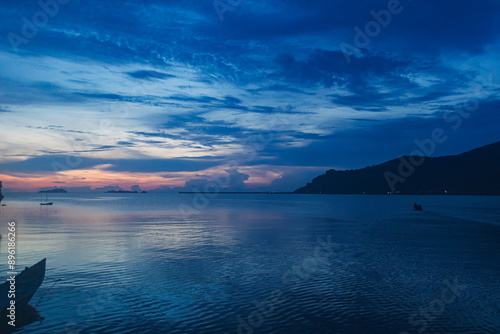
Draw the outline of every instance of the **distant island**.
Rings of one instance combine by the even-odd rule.
[[[221,194],[291,194],[291,192],[271,192],[273,191],[267,192],[243,192],[245,191],[239,192],[233,192],[225,191],[215,192],[195,191],[180,191],[179,194],[216,194],[214,193]]]
[[[37,193],[67,193],[69,192],[64,189],[63,189],[58,188],[58,189],[42,190]]]
[[[293,191],[297,194],[442,194],[465,195],[500,195],[500,141],[459,155],[437,157],[405,156],[374,166],[355,170],[337,171],[332,169],[314,179],[305,186]]]
[[[105,193],[138,193],[137,191],[133,191],[121,190],[110,190]]]

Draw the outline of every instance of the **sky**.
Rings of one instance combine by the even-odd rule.
[[[429,142],[435,129],[443,129],[447,140],[435,144],[430,156],[457,154],[500,140],[500,1],[403,0],[371,1],[335,0],[290,0],[285,2],[244,0],[100,1],[69,0],[5,1],[0,2],[0,179],[9,190],[33,191],[45,187],[64,187],[78,191],[114,186],[129,190],[134,184],[145,190],[201,190],[211,180],[227,191],[292,191],[329,169],[354,169],[376,164],[420,150],[419,143]]]

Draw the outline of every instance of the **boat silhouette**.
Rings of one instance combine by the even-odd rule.
[[[27,305],[37,290],[43,282],[45,275],[46,263],[46,259],[44,259],[31,267],[28,267],[15,277],[15,303],[16,309]],[[10,281],[7,281],[0,285],[0,314],[3,318],[8,311],[7,309],[11,304],[11,298],[9,298]]]
[[[45,193],[44,201],[42,201],[41,200],[40,205],[53,205],[53,202],[49,202],[48,199],[48,194],[47,192],[43,192]]]

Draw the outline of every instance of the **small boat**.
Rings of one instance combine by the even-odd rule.
[[[422,211],[423,209],[421,204],[418,204],[414,203],[414,210],[418,211]]]
[[[46,259],[44,259],[31,267],[28,267],[15,277],[15,305],[16,309],[26,306],[42,283],[45,277]],[[0,285],[0,313],[3,317],[11,303],[11,299],[9,298],[10,282],[8,281]]]
[[[53,205],[53,202],[48,202],[48,194],[49,193],[45,192],[45,196],[44,201],[42,201],[41,200],[40,205]]]

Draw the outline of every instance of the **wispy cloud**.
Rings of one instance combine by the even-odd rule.
[[[163,73],[151,70],[136,70],[138,71],[128,72],[127,74],[132,77],[137,79],[150,80],[154,80],[156,79],[161,80],[171,78],[175,78],[176,76],[171,74]]]
[[[279,170],[261,177],[263,181],[284,174],[284,167],[359,167],[406,153],[415,138],[426,137],[430,128],[440,125],[440,115],[472,97],[476,89],[490,74],[489,88],[476,113],[469,118],[454,139],[441,146],[442,154],[460,151],[466,135],[475,133],[467,146],[485,144],[499,139],[491,124],[497,124],[495,106],[500,91],[499,64],[500,3],[493,1],[462,1],[454,3],[427,0],[401,2],[405,9],[348,63],[338,43],[354,41],[356,30],[374,18],[369,12],[384,9],[388,2],[380,0],[362,3],[345,0],[327,1],[289,1],[284,4],[249,1],[242,4],[221,22],[210,1],[147,1],[123,3],[93,1],[71,1],[26,43],[20,44],[16,53],[7,37],[0,40],[0,83],[0,129],[5,139],[0,149],[0,172],[50,173],[50,163],[75,155],[83,160],[74,170],[85,170],[104,165],[100,170],[108,173],[187,172],[214,170],[247,150],[249,139],[272,132],[272,140],[257,151],[254,159],[240,168],[237,173],[249,175],[244,184],[256,182],[258,166],[278,166]],[[6,14],[0,24],[0,33],[23,35],[23,17],[32,17],[40,8],[36,2],[7,2],[0,3],[0,10]],[[295,182],[289,172],[277,182]],[[175,179],[176,185],[195,178],[187,174],[185,180]],[[94,172],[88,172],[85,182],[90,182]]]

